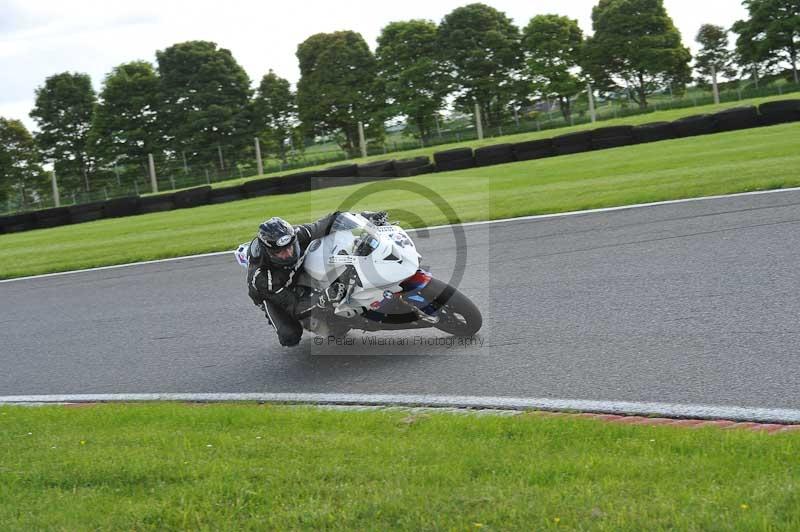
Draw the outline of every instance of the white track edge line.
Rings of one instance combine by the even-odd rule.
[[[742,197],[747,196],[800,191],[800,187],[789,188],[700,197],[630,205],[548,214],[524,216],[520,217],[462,223],[409,229],[408,232],[430,231],[449,228],[456,226],[466,227],[493,224],[510,223],[523,221],[547,219],[642,208],[684,203]],[[0,284],[81,273],[114,269],[208,257],[219,256],[234,252],[232,250],[193,255],[137,262],[58,272],[1,280]]]
[[[363,394],[288,393],[124,393],[120,394],[85,394],[0,396],[0,405],[27,404],[174,401],[199,402],[231,402],[235,401],[319,404],[443,407],[516,410],[529,409],[552,411],[574,411],[613,414],[660,416],[672,418],[715,419],[769,423],[800,423],[800,410],[707,405],[676,404],[652,402],[600,401],[594,400],[477,396]]]

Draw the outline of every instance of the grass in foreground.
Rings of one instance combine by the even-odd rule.
[[[274,406],[152,404],[148,405],[108,405],[77,409],[58,407],[0,407],[0,520],[3,530],[176,529],[240,530],[309,529],[497,530],[575,528],[605,530],[800,529],[800,437],[795,433],[771,435],[741,431],[616,425],[581,419],[556,419],[533,415],[501,417],[436,414],[410,416],[402,412],[348,412]]]
[[[373,195],[356,205],[361,208],[412,211],[417,219],[394,215],[408,226],[435,225],[450,221],[426,198],[396,189],[402,182],[420,183],[442,196],[456,210],[461,222],[570,211],[674,199],[800,186],[800,123],[655,143],[527,162],[381,182],[387,193]],[[292,222],[304,222],[342,207],[342,201],[361,187],[353,186],[314,191],[309,193],[258,198],[230,203],[0,236],[0,278],[6,278],[230,249],[251,238],[258,223],[268,216],[282,216]]]

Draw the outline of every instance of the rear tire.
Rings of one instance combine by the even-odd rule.
[[[439,280],[431,279],[430,283],[421,291],[421,295],[431,302],[438,310],[436,314],[440,320],[434,325],[437,329],[455,336],[466,337],[472,336],[478,332],[482,325],[482,315],[476,305],[466,296],[455,288]]]

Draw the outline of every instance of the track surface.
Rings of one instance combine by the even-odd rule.
[[[382,339],[414,341],[414,333],[350,333],[355,345],[318,347],[308,333],[299,348],[281,349],[262,317],[246,296],[242,270],[229,255],[0,283],[0,395],[175,392],[254,392],[420,394],[556,398],[796,409],[800,407],[800,230],[800,192],[789,192],[715,199],[609,212],[465,227],[468,265],[460,288],[480,304],[485,320],[479,345],[368,345]],[[450,277],[455,251],[452,229],[442,228],[414,237],[424,256],[423,263],[445,280]],[[445,338],[439,333],[425,332],[424,339]]]

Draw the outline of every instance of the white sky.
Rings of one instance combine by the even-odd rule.
[[[155,52],[178,42],[189,40],[210,40],[230,50],[255,83],[270,69],[295,84],[299,76],[295,52],[298,44],[314,33],[349,29],[361,33],[373,50],[382,27],[393,21],[422,18],[440,22],[444,15],[472,0],[405,0],[397,1],[359,0],[344,2],[309,0],[289,2],[260,2],[236,0],[124,0],[0,0],[0,117],[21,119],[32,130],[35,126],[28,114],[33,105],[35,88],[42,85],[46,77],[64,71],[89,72],[98,92],[105,75],[116,65],[138,59],[155,62]],[[695,50],[694,38],[701,24],[711,23],[728,27],[736,20],[747,16],[739,0],[665,0],[666,7],[682,34],[685,44]],[[505,12],[522,29],[535,14],[556,13],[577,19],[584,32],[591,33],[591,10],[598,0],[483,0],[487,4]]]

